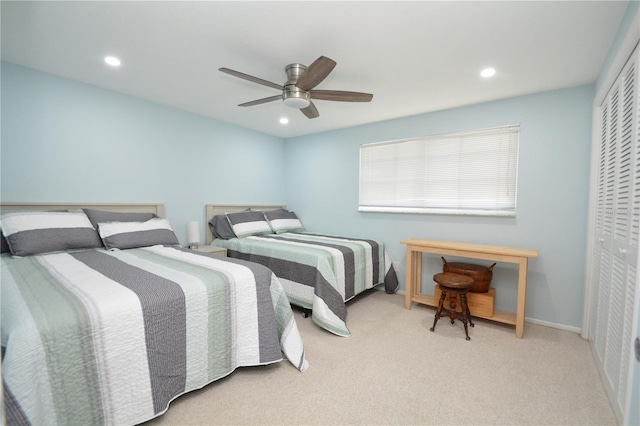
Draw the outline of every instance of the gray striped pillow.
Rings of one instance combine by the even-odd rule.
[[[23,256],[65,250],[102,247],[102,245],[98,234],[87,217],[83,212],[10,212],[2,215],[2,232],[6,239],[12,255]]]
[[[156,245],[178,245],[179,242],[167,219],[161,218],[154,218],[143,222],[107,222],[98,224],[98,230],[104,246],[108,249],[126,249],[151,246]]]
[[[274,211],[270,211],[264,212],[265,216],[268,220],[271,227],[276,234],[279,234],[287,232],[304,232],[304,227],[294,212],[286,210],[276,210]]]
[[[226,216],[236,236],[240,238],[256,235],[269,234],[273,232],[263,213],[259,211],[243,211],[245,212],[231,213],[227,213]]]

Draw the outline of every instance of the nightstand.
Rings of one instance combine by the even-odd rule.
[[[224,257],[228,256],[227,255],[227,250],[228,249],[209,245],[201,245],[203,246],[198,246],[195,250],[200,252],[212,254],[217,255]]]

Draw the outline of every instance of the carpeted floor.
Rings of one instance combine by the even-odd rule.
[[[352,337],[343,338],[330,334],[295,312],[310,366],[306,372],[300,373],[286,361],[263,367],[240,368],[226,378],[175,400],[164,415],[146,424],[150,425],[277,424],[385,424],[464,424],[607,425],[616,423],[587,342],[574,333],[527,323],[523,339],[516,339],[514,327],[476,319],[476,327],[470,329],[471,341],[465,341],[462,323],[451,324],[446,319],[439,322],[435,332],[429,332],[436,309],[414,305],[411,311],[404,309],[404,295],[390,295],[374,290],[348,303],[348,324]]]

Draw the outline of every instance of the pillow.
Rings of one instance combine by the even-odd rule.
[[[8,243],[11,253],[16,256],[21,256],[65,250],[101,247],[100,237],[86,215],[82,212],[10,212],[2,215],[2,232]]]
[[[287,232],[301,232],[305,230],[304,227],[294,212],[285,210],[278,210],[265,212],[265,216],[268,220],[271,227],[276,234],[279,234]]]
[[[94,228],[98,229],[98,224],[106,222],[144,222],[153,218],[157,217],[154,213],[140,213],[118,212],[113,212],[86,208],[82,211],[84,211],[94,227]]]
[[[257,211],[244,211],[246,212],[228,213],[226,215],[234,233],[239,238],[255,235],[268,234],[273,232],[269,224],[265,218],[263,212]]]
[[[5,237],[1,233],[1,228],[0,231],[0,253],[2,253],[9,252],[10,250],[8,243]]]
[[[104,246],[108,249],[125,249],[158,245],[178,245],[179,242],[167,219],[161,218],[155,218],[142,222],[106,222],[98,224],[98,230]]]
[[[234,233],[230,223],[226,215],[215,215],[209,222],[209,226],[211,231],[216,238],[225,240],[229,239],[236,238],[236,234]]]

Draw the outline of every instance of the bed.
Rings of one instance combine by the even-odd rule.
[[[328,331],[343,337],[350,336],[346,323],[347,311],[346,302],[358,295],[379,285],[384,285],[386,293],[394,293],[398,287],[397,277],[383,243],[377,240],[318,234],[307,231],[298,217],[284,206],[276,205],[251,206],[247,205],[221,205],[207,204],[205,208],[208,226],[206,243],[227,249],[228,256],[262,264],[272,270],[281,281],[291,303],[310,312],[314,322]]]
[[[7,246],[12,251],[1,255],[1,290],[2,374],[4,389],[5,418],[8,424],[137,424],[163,414],[173,399],[228,375],[239,367],[271,364],[286,359],[300,371],[306,370],[308,364],[289,301],[280,282],[271,271],[261,265],[181,248],[164,215],[163,204],[38,204],[2,203],[3,251]]]

